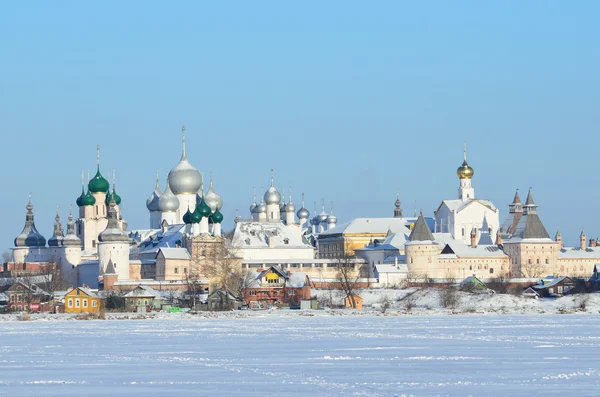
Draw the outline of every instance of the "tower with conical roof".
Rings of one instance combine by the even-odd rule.
[[[76,268],[81,262],[81,241],[76,234],[75,225],[71,205],[70,207],[66,234],[63,239],[61,260],[59,266],[60,272],[63,279],[70,281],[72,285],[76,285]]]
[[[458,192],[458,198],[463,201],[470,200],[475,198],[474,192],[474,188],[472,186],[471,180],[474,174],[474,170],[468,165],[467,161],[467,157],[466,142],[464,144],[463,156],[464,158],[462,165],[457,169],[457,175],[460,182]]]
[[[292,192],[291,185],[288,189],[289,197],[288,203],[284,205],[285,213],[285,221],[286,225],[294,225],[295,223],[295,216],[296,208],[292,200]]]
[[[439,270],[437,265],[438,261],[437,256],[440,250],[438,245],[435,241],[434,237],[421,212],[410,233],[408,240],[405,244],[405,252],[407,265],[409,273],[418,278],[439,277],[443,277]]]
[[[63,245],[64,234],[60,220],[59,210],[57,206],[54,227],[52,237],[48,241],[48,247],[59,247]]]

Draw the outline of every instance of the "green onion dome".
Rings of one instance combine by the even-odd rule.
[[[84,188],[82,185],[82,190],[81,194],[76,200],[76,202],[77,206],[82,207],[83,205],[83,200],[85,196],[85,193]]]
[[[217,209],[210,217],[210,218],[213,222],[214,223],[221,223],[223,220],[223,216],[219,210]]]
[[[189,207],[188,209],[184,215],[183,218],[184,223],[186,224],[190,224],[192,223],[191,218],[192,213],[190,212]]]
[[[96,201],[95,197],[93,196],[88,187],[88,190],[86,194],[81,198],[80,202],[81,204],[78,203],[79,206],[91,206],[95,205]]]
[[[106,199],[105,201],[108,206],[112,198],[113,199],[114,199],[116,203],[116,205],[120,205],[121,201],[121,197],[117,194],[115,190],[115,186],[113,185],[112,193],[109,191],[107,192]]]
[[[90,180],[88,185],[89,189],[92,193],[103,193],[108,191],[110,186],[109,187],[109,182],[100,174],[99,164],[98,167],[96,175]]]
[[[211,212],[211,210],[209,206],[206,203],[203,197],[196,208],[196,209],[202,217],[206,217],[210,216]]]
[[[196,224],[201,222],[202,218],[202,216],[199,211],[197,207],[193,213],[192,212],[190,218],[191,222]]]

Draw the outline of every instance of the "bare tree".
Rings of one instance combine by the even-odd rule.
[[[68,280],[68,275],[63,275],[58,267],[56,263],[47,263],[40,266],[39,276],[40,280],[39,285],[42,289],[49,293],[53,296],[56,291],[63,291],[68,289],[71,287],[71,283]]]
[[[542,276],[545,272],[545,268],[541,261],[539,260],[528,259],[526,263],[521,267],[521,272],[523,276],[529,278],[538,278]]]
[[[389,297],[387,296],[383,296],[379,301],[382,313],[386,314],[385,313],[391,306],[391,301]]]
[[[191,268],[190,271],[186,273],[186,281],[188,289],[187,292],[191,300],[191,306],[194,311],[196,310],[197,306],[198,299],[200,295],[204,290],[205,286],[204,282],[204,278],[198,271],[194,271],[193,272]]]
[[[225,289],[239,298],[243,290],[247,285],[250,280],[248,278],[248,272],[241,268],[241,259],[235,254],[235,250],[229,249],[223,244],[212,244],[206,251],[205,259],[202,265],[202,271],[211,281],[217,288]]]
[[[2,254],[2,259],[3,263],[7,263],[11,261],[12,257],[10,253],[11,252],[5,251]]]
[[[354,262],[352,257],[346,256],[337,259],[336,262],[337,267],[336,278],[337,283],[347,299],[348,299],[352,308],[356,308],[357,303],[356,303],[355,299],[358,282],[360,278],[360,271],[355,268],[356,264]]]

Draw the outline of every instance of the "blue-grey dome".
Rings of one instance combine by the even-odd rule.
[[[221,198],[214,189],[213,186],[212,182],[212,178],[211,177],[209,188],[205,196],[204,197],[206,203],[210,208],[212,213],[213,212],[214,212],[221,209],[223,205],[222,199]]]
[[[298,218],[303,219],[308,219],[310,215],[309,211],[306,208],[302,207],[297,213]]]

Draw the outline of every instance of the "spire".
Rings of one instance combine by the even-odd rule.
[[[212,171],[209,172],[210,177],[209,184],[209,189],[213,187],[213,184]]]
[[[302,192],[302,208],[304,208],[305,204],[305,194],[306,193]]]
[[[98,169],[99,171],[100,159],[100,146],[101,145],[97,144],[97,159]]]
[[[201,177],[201,184],[200,188],[201,194],[201,198],[205,197],[204,196],[204,173],[202,172],[200,173]]]
[[[464,162],[468,161],[467,160],[467,148],[466,139],[464,142]]]
[[[186,149],[185,132],[185,127],[183,124],[181,129],[182,133],[182,158],[186,158]]]
[[[289,193],[288,191],[289,195],[289,203],[293,202],[292,201],[292,189],[290,185],[288,188]]]
[[[261,202],[261,204],[264,204],[264,197],[262,197]],[[261,191],[265,190],[263,189],[263,185],[261,185]]]
[[[333,201],[331,201],[330,204],[330,214],[333,215]]]
[[[256,203],[256,188],[257,187],[253,186],[253,203]]]
[[[533,199],[531,191],[532,189],[530,186],[526,200],[525,206],[536,206]]]
[[[112,258],[110,258],[106,268],[106,270],[104,273],[105,275],[112,274],[116,274],[116,273],[112,260]]]
[[[322,212],[324,213],[325,212],[324,209],[324,198],[322,198]]]
[[[394,217],[395,218],[402,218],[402,215],[401,202],[399,198],[399,190],[397,193],[397,198],[395,202]]]
[[[272,167],[271,172],[271,187],[274,187],[274,170]]]
[[[519,196],[519,190],[517,187],[516,192],[512,203],[513,205],[517,204],[521,204],[521,200]]]
[[[413,217],[416,217],[417,215],[416,205],[416,201],[415,199],[414,204]]]
[[[156,180],[155,189],[159,189],[159,172],[157,169],[156,174]]]

